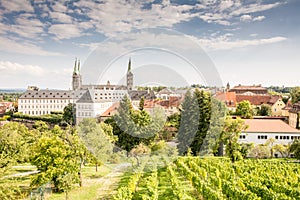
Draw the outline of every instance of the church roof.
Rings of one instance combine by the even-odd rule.
[[[67,90],[55,90],[44,89],[36,91],[32,90],[27,90],[21,95],[19,99],[70,99],[73,97],[72,92],[73,91]]]

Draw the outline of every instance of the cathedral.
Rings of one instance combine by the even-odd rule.
[[[82,76],[80,72],[80,61],[76,59],[75,61],[74,68],[72,75],[72,90],[58,90],[40,89],[35,86],[29,86],[27,90],[22,94],[18,101],[18,112],[28,115],[36,115],[34,116],[50,114],[54,111],[62,112],[65,106],[66,106],[70,103],[74,103],[76,107],[76,121],[77,123],[84,118],[95,118],[100,115],[109,108],[112,104],[121,100],[126,94],[131,100],[139,101],[142,96],[146,99],[155,99],[155,94],[151,91],[134,90],[133,80],[134,76],[132,72],[131,59],[130,57],[127,68],[126,85],[112,85],[109,81],[105,84],[86,85],[82,84]]]
[[[82,82],[82,77],[80,73],[80,61],[76,59],[75,61],[73,73],[72,78],[72,90],[77,91],[75,90],[94,89],[100,89],[104,90],[105,89],[116,90],[114,89],[132,91],[133,89],[133,74],[131,70],[131,59],[130,57],[128,64],[126,80],[126,86],[122,85],[111,85],[109,81],[108,80],[106,85],[83,85]]]

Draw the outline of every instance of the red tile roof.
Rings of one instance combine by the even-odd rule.
[[[300,131],[290,126],[281,120],[273,119],[245,119],[245,124],[249,126],[244,132],[248,132],[267,133],[299,133],[300,135]]]
[[[117,102],[115,103],[111,106],[104,112],[101,114],[101,117],[108,117],[113,115],[117,112],[117,108],[118,108],[120,104],[121,103]]]
[[[216,94],[216,99],[220,100],[218,101],[223,101],[227,106],[231,107],[235,107],[237,102],[236,95],[236,93],[234,92],[221,92]]]
[[[269,100],[270,102],[271,96],[269,95],[238,95],[236,96],[237,102],[238,103],[239,103],[245,100],[248,100],[252,105],[256,105],[257,106],[263,104],[268,104]]]

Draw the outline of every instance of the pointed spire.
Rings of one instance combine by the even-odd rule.
[[[80,60],[78,60],[78,64],[77,69],[78,74],[80,74]]]
[[[74,67],[73,74],[77,74],[77,58],[75,58],[75,62]]]
[[[128,67],[128,72],[132,71],[131,70],[131,57],[129,58]]]

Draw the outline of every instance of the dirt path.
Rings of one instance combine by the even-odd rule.
[[[97,193],[97,200],[100,200],[113,199],[113,195],[117,192],[118,184],[122,175],[124,171],[127,167],[131,166],[131,164],[127,163],[122,163],[113,169],[113,171],[105,176],[98,179],[97,178],[97,183],[101,183],[101,187],[98,188]]]

